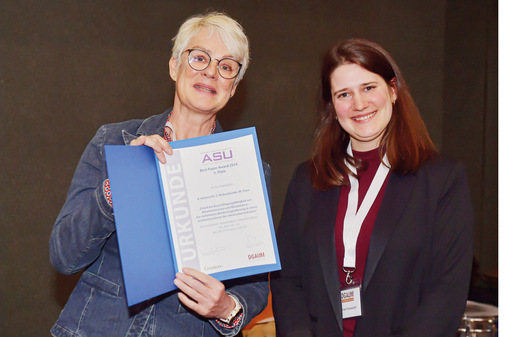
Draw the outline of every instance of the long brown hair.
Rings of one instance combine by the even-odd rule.
[[[346,177],[349,171],[345,163],[345,158],[358,167],[360,163],[357,162],[346,153],[347,146],[350,140],[348,133],[343,129],[336,118],[335,110],[332,101],[330,76],[337,67],[344,64],[355,64],[382,77],[388,86],[396,88],[397,98],[393,107],[392,116],[382,137],[379,148],[379,153],[381,157],[386,153],[389,162],[393,171],[403,173],[416,171],[427,161],[438,155],[438,151],[431,140],[427,129],[411,95],[399,68],[389,53],[376,43],[363,39],[353,38],[333,47],[325,54],[322,64],[319,97],[319,121],[316,129],[312,152],[311,165],[311,177],[313,186],[318,189],[327,190],[335,186],[348,184]]]

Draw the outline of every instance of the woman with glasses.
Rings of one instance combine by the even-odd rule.
[[[50,237],[50,258],[53,265],[63,274],[71,274],[84,270],[83,274],[51,332],[55,336],[233,336],[267,305],[268,285],[265,275],[222,282],[189,267],[177,274],[174,282],[181,291],[169,293],[131,307],[127,306],[121,270],[111,197],[104,156],[104,145],[114,144],[145,145],[152,148],[161,162],[165,162],[164,153],[173,154],[169,142],[221,132],[216,116],[234,94],[239,82],[243,77],[249,63],[249,44],[241,26],[234,20],[220,12],[192,17],[184,22],[174,40],[173,53],[169,63],[169,73],[175,84],[174,108],[143,120],[134,120],[102,126],[86,148],[78,165],[65,203],[57,219]],[[266,182],[270,182],[270,168],[265,164]]]
[[[437,151],[406,85],[400,70],[390,55],[379,45],[365,39],[350,39],[330,49],[324,57],[321,70],[319,120],[313,143],[312,158],[297,168],[290,183],[277,235],[282,271],[271,274],[271,286],[276,329],[279,336],[284,336],[443,337],[455,336],[465,309],[471,271],[473,247],[473,212],[463,165],[444,158]]]

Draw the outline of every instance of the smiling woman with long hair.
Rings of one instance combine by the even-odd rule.
[[[472,262],[473,224],[472,207],[463,166],[442,157],[435,147],[398,67],[392,58],[380,45],[364,39],[349,39],[329,50],[323,59],[319,100],[319,123],[316,130],[311,159],[299,166],[292,177],[277,234],[282,270],[271,275],[271,286],[276,326],[278,336],[455,336],[465,308]]]

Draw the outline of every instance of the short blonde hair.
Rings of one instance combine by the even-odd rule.
[[[236,21],[224,13],[214,12],[195,15],[186,20],[181,26],[177,34],[172,40],[173,41],[172,56],[176,59],[178,68],[181,64],[181,55],[186,49],[191,39],[203,28],[209,29],[211,35],[215,32],[219,34],[227,48],[233,57],[237,59],[242,65],[239,73],[235,80],[235,85],[242,79],[249,63],[249,42],[242,26]]]

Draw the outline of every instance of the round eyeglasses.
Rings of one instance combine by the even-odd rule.
[[[238,74],[242,66],[242,64],[232,58],[224,58],[220,60],[212,58],[207,52],[199,49],[188,49],[184,51],[188,53],[188,63],[192,69],[198,71],[202,71],[206,69],[210,64],[213,59],[219,61],[217,67],[219,75],[226,79],[231,79],[235,78]]]

